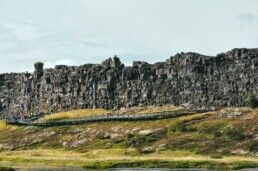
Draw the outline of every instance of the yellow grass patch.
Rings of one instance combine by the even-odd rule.
[[[47,115],[40,119],[41,121],[50,120],[56,120],[65,119],[78,118],[83,117],[100,115],[105,114],[129,114],[140,114],[144,113],[163,112],[174,111],[182,109],[182,107],[176,107],[172,105],[166,105],[162,106],[158,106],[160,107],[155,106],[141,107],[134,107],[126,109],[117,110],[117,111],[101,109],[80,109],[63,112],[55,113]]]
[[[12,130],[14,130],[18,128],[18,126],[9,125],[8,126],[4,120],[0,120],[0,131],[7,130],[7,129]]]
[[[88,162],[99,161],[111,161],[109,160],[118,161],[124,160],[137,161],[155,160],[174,161],[212,161],[229,163],[242,161],[251,162],[258,162],[258,157],[236,156],[225,156],[220,159],[214,159],[208,156],[198,155],[188,151],[163,151],[145,155],[128,155],[128,153],[133,153],[137,150],[133,149],[111,149],[93,150],[83,153],[76,152],[72,151],[66,151],[61,149],[57,150],[44,149],[26,150],[18,151],[0,152],[1,161],[6,162],[13,162],[13,164],[20,166],[33,166],[37,165],[54,166],[79,166],[79,167]]]
[[[161,106],[155,106],[139,107],[133,107],[126,109],[120,109],[122,110],[115,112],[118,113],[126,113],[139,114],[146,113],[163,112],[176,111],[182,109],[183,109],[183,107],[170,105],[165,105]]]
[[[91,116],[105,114],[112,112],[110,110],[100,109],[79,109],[77,110],[73,110],[65,112],[54,113],[52,114],[46,115],[42,118],[39,120],[55,120],[66,119],[77,118]]]

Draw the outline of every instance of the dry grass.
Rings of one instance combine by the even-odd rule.
[[[34,150],[26,150],[18,151],[0,152],[0,161],[5,162],[13,162],[14,165],[21,167],[41,165],[48,166],[60,167],[67,166],[76,166],[81,167],[86,164],[91,162],[120,161],[146,161],[150,160],[167,161],[190,161],[194,162],[202,161],[221,162],[226,163],[249,162],[253,162],[258,163],[258,157],[252,157],[234,156],[224,157],[220,159],[215,159],[208,156],[204,156],[195,154],[187,151],[172,151],[156,152],[151,154],[143,155],[129,155],[136,153],[136,149],[111,149],[93,150],[83,153],[62,150],[62,149],[55,150],[43,149],[36,149]]]
[[[225,128],[230,126],[241,127],[246,135],[256,135],[253,128],[258,124],[258,109],[253,110],[235,118],[221,117],[217,111],[160,120],[131,122],[105,122],[63,127],[40,128],[30,127],[23,127],[13,131],[7,131],[10,129],[16,129],[16,126],[5,125],[4,121],[0,121],[0,145],[12,145],[18,147],[13,151],[4,151],[0,152],[0,162],[11,162],[18,166],[31,166],[42,165],[54,167],[71,166],[87,167],[94,166],[104,168],[123,161],[136,163],[140,161],[147,162],[141,165],[136,166],[156,166],[154,161],[160,161],[160,166],[167,167],[161,164],[165,161],[171,162],[171,168],[173,163],[175,167],[181,166],[202,167],[210,166],[211,163],[206,163],[206,165],[198,165],[198,164],[207,162],[213,162],[214,167],[220,167],[221,163],[239,168],[240,167],[258,167],[258,157],[253,153],[247,151],[247,144],[255,137],[250,136],[240,141],[233,141],[224,133]],[[147,141],[150,135],[144,136],[140,134],[141,131],[156,130],[161,128],[166,129],[168,132],[162,137],[153,142],[146,142],[143,147],[154,147],[157,149],[153,153],[147,154],[142,153],[139,149],[141,147],[125,146],[126,143],[130,144],[134,139],[141,140],[145,137]],[[90,109],[86,110],[79,110],[54,114],[44,117],[55,117],[52,119],[60,119],[66,117],[79,117],[102,114],[105,112],[114,112],[101,109]],[[162,106],[160,107],[132,108],[125,111],[132,113],[169,111],[181,109],[171,106]],[[183,123],[187,129],[186,131],[173,131],[169,129],[178,123]],[[75,148],[71,145],[84,139],[87,140],[91,139],[91,142],[87,142],[80,144]],[[248,154],[244,154],[238,153],[234,155],[230,155],[232,151],[239,150],[246,150]],[[31,145],[31,141],[37,139],[41,140],[39,144]],[[214,131],[222,132],[220,137],[215,137]],[[163,151],[157,147],[166,144],[166,149]],[[115,138],[110,138],[117,133],[121,137]],[[109,138],[103,137],[107,133],[111,134]],[[185,163],[197,163],[196,165],[185,165]],[[62,142],[67,142],[67,146],[63,146]],[[222,149],[222,153],[217,151]]]
[[[0,120],[0,131],[11,130],[15,130],[19,128],[18,126],[9,125],[8,126],[4,120]]]
[[[112,112],[110,110],[100,109],[79,109],[77,110],[73,110],[65,112],[54,113],[52,114],[46,115],[42,118],[39,120],[53,120],[66,119],[75,118],[91,116],[105,114]]]
[[[129,155],[137,153],[137,150],[133,148],[127,149],[98,149],[89,151],[82,153],[71,151],[67,151],[60,149],[53,150],[47,149],[41,149],[27,150],[15,151],[1,152],[1,157],[8,161],[9,160],[21,159],[26,160],[43,160],[41,161],[47,160],[56,161],[56,164],[58,164],[58,161],[79,161],[84,162],[82,161],[101,160],[147,160],[151,159],[172,160],[189,160],[187,159],[195,160],[195,159],[199,160],[203,160],[210,159],[209,157],[197,155],[190,152],[184,151],[169,151],[156,153],[145,155]]]
[[[121,114],[126,113],[139,114],[146,113],[159,112],[163,112],[174,111],[178,110],[183,109],[182,107],[170,105],[165,105],[161,106],[156,106],[140,107],[134,107],[126,109],[120,109],[122,110],[115,112]]]
[[[1,120],[0,121],[0,130],[4,129],[5,127],[6,129],[6,125],[5,121]]]
[[[93,116],[111,113],[118,114],[123,114],[127,113],[134,114],[139,114],[146,113],[157,112],[174,111],[182,109],[181,107],[176,107],[172,105],[163,105],[165,106],[156,107],[152,106],[146,107],[134,107],[127,109],[123,109],[116,111],[101,109],[83,109],[73,110],[65,112],[54,113],[52,114],[46,115],[40,119],[41,121],[56,120],[65,119],[78,118],[82,117]]]

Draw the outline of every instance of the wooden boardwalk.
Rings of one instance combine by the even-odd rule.
[[[53,126],[70,125],[75,125],[89,123],[97,122],[114,121],[135,121],[150,120],[154,120],[170,118],[200,113],[209,112],[206,110],[178,110],[180,111],[164,112],[149,113],[139,114],[108,114],[100,115],[85,117],[69,119],[63,119],[55,121],[33,121],[35,122],[28,120],[11,120],[7,121],[7,124],[17,125],[30,126],[51,127]]]

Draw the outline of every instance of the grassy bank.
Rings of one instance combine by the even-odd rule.
[[[104,122],[79,125],[48,127],[49,128],[16,126],[6,125],[4,121],[0,121],[0,163],[11,163],[17,166],[31,167],[40,165],[53,167],[74,166],[78,167],[91,168],[128,167],[156,167],[179,168],[218,168],[229,169],[251,168],[258,167],[258,109],[253,110],[238,108],[228,108],[217,111],[174,118],[158,120],[127,122]],[[162,107],[158,108],[138,108],[130,109],[131,114],[134,112],[139,113],[143,112],[171,110],[176,109],[173,107]],[[91,114],[99,114],[102,109],[95,110],[95,113],[91,109],[89,113],[81,113],[81,110],[64,113],[70,117],[76,117]],[[57,113],[54,119],[64,118],[63,114]],[[122,113],[126,111],[114,111]]]
[[[184,161],[176,160],[145,160],[141,161],[137,160],[138,161],[130,160],[121,161],[113,160],[115,161],[110,160],[112,161],[97,161],[90,163],[85,164],[82,168],[89,169],[96,169],[117,168],[124,168],[122,167],[131,168],[171,168],[169,169],[178,168],[199,168],[206,169],[227,170],[236,170],[248,168],[258,168],[258,163],[256,162],[235,162],[227,163],[219,161],[212,161],[208,160],[200,161],[188,160]]]
[[[202,168],[225,169],[234,169],[251,168],[258,167],[258,158],[253,157],[233,156],[225,156],[219,159],[215,159],[211,156],[207,156],[197,155],[193,153],[185,151],[168,151],[156,153],[145,155],[139,155],[136,149],[124,149],[94,150],[82,153],[71,151],[60,150],[40,149],[35,150],[27,150],[8,152],[4,152],[0,153],[0,162],[8,163],[14,163],[19,167],[45,166],[60,167],[80,167],[90,169],[101,169],[112,168],[131,167],[154,168]]]
[[[114,110],[96,109],[81,109],[55,113],[46,115],[39,119],[42,121],[48,121],[66,119],[71,119],[83,117],[94,116],[112,113],[113,114],[125,114],[123,113],[130,114],[139,114],[155,112],[176,111],[175,110],[183,109],[181,107],[177,107],[170,105],[163,105],[165,106],[156,107],[152,106],[144,107],[134,107],[127,109],[115,111]]]

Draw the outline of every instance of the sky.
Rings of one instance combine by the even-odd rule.
[[[184,52],[195,52],[213,56],[219,53],[228,51],[234,48],[258,48],[258,0],[142,0],[0,0],[0,73],[9,72],[23,72],[27,71],[32,72],[34,63],[40,61],[45,63],[45,68],[53,67],[58,64],[73,65],[80,65],[88,63],[99,63],[108,58],[117,55],[125,65],[131,65],[133,61],[146,61],[150,63],[154,63],[160,61],[164,61],[177,53]]]

